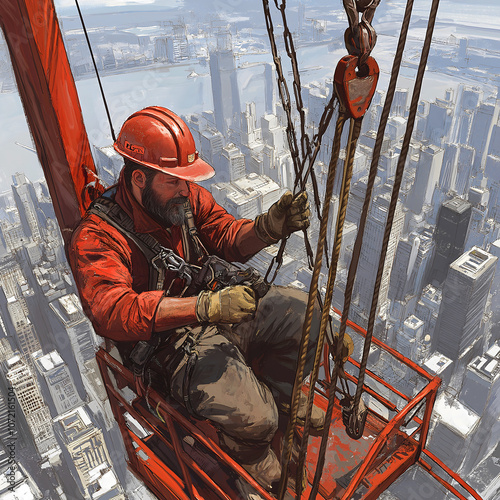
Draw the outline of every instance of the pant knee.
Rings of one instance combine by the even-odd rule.
[[[255,410],[254,414],[250,415],[247,424],[242,427],[241,438],[249,441],[263,443],[270,443],[278,427],[278,412],[276,406],[273,401],[273,404],[268,403]]]

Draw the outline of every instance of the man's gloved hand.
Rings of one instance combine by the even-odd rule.
[[[251,318],[255,312],[256,308],[256,298],[253,289],[247,286],[240,285],[225,288],[217,292],[214,292],[206,290],[199,293],[196,305],[196,315],[199,322],[220,323],[238,323]]]
[[[255,221],[255,231],[258,237],[263,241],[269,244],[273,244],[293,232],[307,228],[310,223],[309,219],[311,214],[306,192],[301,192],[294,200],[292,192],[288,191],[282,195],[279,201],[272,205],[267,213],[258,216]]]

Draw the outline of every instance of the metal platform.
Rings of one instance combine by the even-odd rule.
[[[236,482],[245,481],[266,500],[275,498],[262,489],[246,471],[219,448],[216,429],[207,421],[194,420],[177,404],[164,398],[153,389],[147,388],[105,350],[99,349],[97,358],[113,411],[122,433],[126,448],[130,467],[161,500],[166,499],[242,499]],[[413,398],[392,386],[380,375],[368,369],[363,393],[371,402],[364,434],[359,440],[353,440],[346,434],[337,399],[330,428],[325,465],[317,499],[368,500],[375,499],[413,464],[420,463],[432,476],[437,466],[448,474],[461,488],[479,500],[479,496],[459,477],[424,450],[433,406],[440,380],[374,337],[373,345],[396,363],[401,364],[410,376],[419,376],[421,389]],[[301,498],[308,499],[314,476],[321,436],[312,434],[309,438],[306,464],[308,484]],[[327,374],[315,389],[314,405],[326,409],[329,381]],[[355,371],[359,365],[355,359],[349,359],[351,370],[346,370],[347,377],[353,384],[357,382]],[[460,499],[466,499],[451,483],[440,478],[441,482]],[[364,330],[349,322],[350,335],[365,335]],[[292,479],[289,483],[288,498],[295,498]],[[324,365],[332,364],[325,350]],[[300,439],[301,428],[297,428],[297,434]],[[420,457],[425,452],[425,461]],[[433,468],[428,462],[432,458]]]

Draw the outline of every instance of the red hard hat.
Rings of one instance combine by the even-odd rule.
[[[121,155],[139,164],[188,181],[199,181],[211,178],[215,173],[214,169],[199,157],[192,134],[183,120],[173,112],[163,107],[151,106],[132,114],[124,123],[113,148]]]

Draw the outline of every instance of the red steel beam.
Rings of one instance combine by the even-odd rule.
[[[411,368],[415,371],[420,375],[430,381],[434,377],[410,359],[404,356],[394,349],[388,346],[374,336],[372,338],[373,345],[374,344],[383,350],[387,352],[400,361]],[[366,338],[366,330],[349,320],[347,322],[347,326],[356,332]],[[341,317],[341,311],[333,307],[334,312]]]
[[[52,0],[0,0],[0,22],[8,47],[19,93],[41,165],[43,169],[63,238],[66,243],[90,202],[103,189],[98,182],[75,85]]]
[[[425,449],[421,452],[433,461],[458,483],[463,488],[471,495],[477,500],[483,500],[481,496],[469,485],[455,472],[453,471],[437,457],[432,453]],[[461,498],[463,498],[458,493],[453,486],[452,486],[439,476],[432,471],[432,467],[420,457],[419,463],[434,477],[440,482],[445,485],[448,489]]]
[[[439,379],[434,379],[411,401],[393,418],[379,435],[370,448],[365,459],[355,475],[352,479],[341,500],[346,500],[350,499],[365,476],[368,472],[373,463],[385,444],[391,433],[403,422],[406,415],[421,403],[424,399],[428,399],[431,394],[436,392],[440,382]]]

